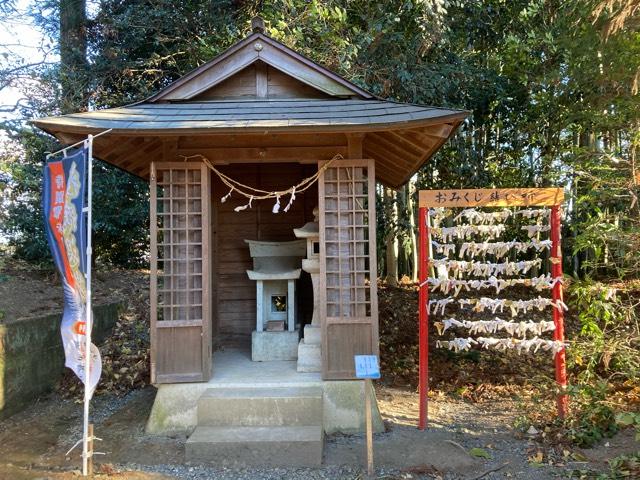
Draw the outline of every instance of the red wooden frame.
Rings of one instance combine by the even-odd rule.
[[[420,284],[419,295],[419,400],[419,419],[418,428],[423,431],[426,427],[428,416],[428,402],[427,398],[428,392],[428,312],[429,292],[427,282],[429,266],[428,267],[429,248],[427,240],[429,238],[427,217],[428,209],[425,207],[419,207],[419,280]]]
[[[514,189],[442,190],[420,191],[420,198],[418,215],[419,219],[419,370],[419,412],[418,429],[424,430],[428,422],[428,362],[429,290],[427,282],[429,267],[429,236],[428,213],[429,207],[465,208],[476,206],[494,207],[499,206],[551,206],[550,223],[550,235],[552,243],[551,254],[551,273],[554,278],[562,276],[561,229],[561,218],[560,205],[563,200],[563,189],[530,189]],[[564,347],[555,357],[555,378],[558,385],[557,409],[559,418],[565,418],[568,408],[566,361],[566,353]],[[554,340],[564,341],[564,311],[553,306],[553,320],[555,325]],[[553,301],[563,300],[562,284],[557,282],[551,291]],[[469,194],[473,195],[470,201]]]
[[[550,234],[552,242],[552,251],[551,255],[552,265],[552,278],[561,277],[563,273],[561,246],[561,220],[560,205],[553,205],[550,218],[551,229]],[[564,348],[555,355],[556,381],[560,390],[557,401],[558,416],[563,419],[566,415],[568,407],[568,397],[566,393],[567,384],[566,363],[566,352]],[[554,340],[556,340],[564,342],[564,311],[559,308],[553,308],[553,320],[555,325],[554,336]],[[558,282],[554,286],[552,292],[552,297],[554,302],[558,300],[563,301],[563,293],[562,284]]]

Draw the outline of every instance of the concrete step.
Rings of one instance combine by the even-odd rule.
[[[323,422],[323,389],[318,387],[297,387],[263,388],[249,388],[209,389],[201,396],[198,402],[198,426],[321,426]]]
[[[321,352],[321,346],[318,344],[307,344],[306,339],[301,339],[298,348],[297,372],[321,372],[322,367]]]
[[[321,426],[293,426],[229,427],[206,427],[198,426],[185,444],[185,455],[187,462],[208,463],[224,466],[267,466],[271,467],[286,466],[312,467],[321,465],[323,448],[323,430]]]

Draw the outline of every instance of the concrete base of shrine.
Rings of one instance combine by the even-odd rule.
[[[190,434],[196,428],[198,420],[197,409],[198,399],[209,389],[301,387],[321,387],[323,391],[323,428],[325,433],[359,433],[364,431],[364,411],[363,382],[358,380],[334,381],[323,381],[319,373],[300,373],[296,371],[297,361],[252,362],[249,350],[229,349],[213,353],[213,376],[209,382],[170,384],[157,385],[157,394],[146,427],[146,433],[155,435]],[[375,391],[372,389],[366,393],[372,397],[374,432],[380,432],[385,430],[376,402]]]
[[[299,331],[252,331],[252,337],[251,356],[253,362],[278,361],[283,361],[296,360],[298,356]]]

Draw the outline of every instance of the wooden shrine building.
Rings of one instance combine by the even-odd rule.
[[[349,380],[354,378],[354,355],[378,353],[378,320],[376,287],[375,182],[394,188],[401,187],[449,138],[464,119],[468,112],[386,101],[377,97],[267,36],[258,21],[252,33],[215,58],[182,77],[147,100],[127,106],[34,120],[34,124],[67,145],[108,129],[112,131],[94,140],[93,156],[151,182],[151,302],[152,380],[153,384],[210,383],[231,364],[216,362],[218,352],[249,348],[256,323],[256,282],[246,274],[254,266],[246,240],[273,242],[295,241],[294,230],[314,220],[314,209],[318,207],[319,267],[317,298],[320,330],[322,367],[317,381]],[[296,197],[287,212],[272,213],[274,200],[255,201],[245,210],[234,211],[248,201],[230,189],[203,160],[204,156],[217,171],[241,184],[268,192],[287,189],[323,168],[317,182]],[[313,293],[308,276],[303,273],[297,281],[297,332],[312,319]],[[280,199],[283,208],[291,199],[287,196]]]

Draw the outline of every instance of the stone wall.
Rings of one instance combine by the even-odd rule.
[[[62,314],[57,313],[44,316],[26,319],[0,325],[0,420],[20,411],[37,399],[39,395],[51,390],[60,379],[64,370],[64,354],[59,330]],[[100,343],[111,331],[117,320],[122,307],[120,303],[93,306],[94,318],[93,340],[96,344]]]

